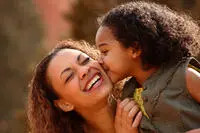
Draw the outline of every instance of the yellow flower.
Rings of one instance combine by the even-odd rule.
[[[141,94],[143,90],[143,88],[136,88],[136,89],[133,95],[133,99],[136,100],[134,101],[138,103],[140,109],[144,116],[146,116],[149,120],[149,117],[145,110],[143,103],[143,100]]]

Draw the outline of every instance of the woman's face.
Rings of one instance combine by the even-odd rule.
[[[91,107],[99,103],[99,101],[107,99],[108,94],[111,92],[112,87],[113,87],[111,82],[102,68],[97,61],[91,58],[86,54],[78,50],[70,49],[65,49],[56,54],[58,55],[56,55],[51,61],[47,70],[47,74],[48,80],[51,84],[59,98],[69,103],[73,104],[75,108],[84,108]]]

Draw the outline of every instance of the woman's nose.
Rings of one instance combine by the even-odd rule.
[[[86,77],[86,75],[87,75],[89,71],[89,67],[85,66],[82,66],[80,70],[79,69],[79,73],[80,79],[84,79],[82,78]]]

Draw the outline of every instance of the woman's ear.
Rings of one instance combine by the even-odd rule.
[[[65,112],[68,112],[73,110],[74,109],[74,105],[65,101],[58,99],[60,100],[54,100],[54,105],[59,108]]]

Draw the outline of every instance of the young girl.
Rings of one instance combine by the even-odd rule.
[[[122,99],[126,97],[133,97],[140,106],[140,108],[144,116],[140,125],[140,131],[144,133],[156,132],[171,133],[181,133],[196,128],[200,128],[200,71],[200,64],[191,56],[195,56],[199,53],[200,47],[200,30],[197,24],[189,17],[178,13],[164,6],[153,3],[137,1],[139,2],[131,2],[124,4],[118,6],[99,19],[100,26],[96,35],[96,45],[101,53],[101,57],[99,61],[104,67],[106,71],[113,83],[130,76],[132,77],[126,84],[123,90]]]
[[[31,133],[138,133],[137,127],[138,127],[141,117],[141,113],[136,114],[139,110],[134,101],[129,100],[125,100],[120,103],[120,108],[118,108],[118,114],[123,114],[115,119],[117,120],[114,125],[114,117],[115,115],[112,111],[108,102],[108,97],[113,86],[107,75],[99,64],[95,59],[95,51],[87,43],[72,41],[62,41],[58,47],[57,47],[50,53],[37,65],[32,81],[30,85],[28,105],[28,118]],[[132,120],[136,115],[136,120],[132,122]],[[118,124],[123,122],[127,124],[125,125]]]

